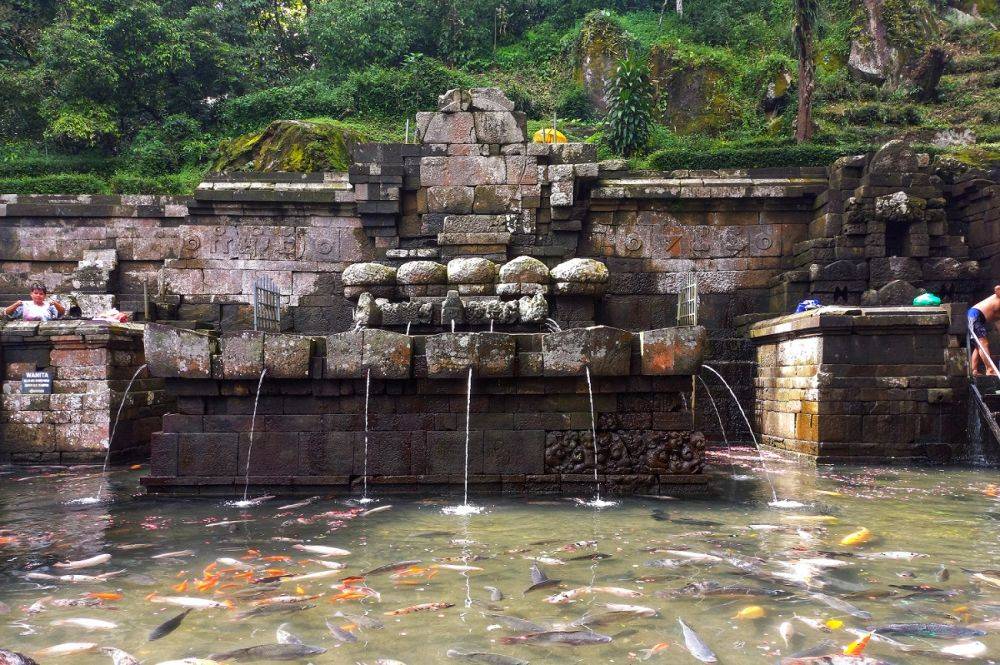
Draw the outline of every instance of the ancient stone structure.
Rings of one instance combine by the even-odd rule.
[[[963,309],[914,307],[866,308],[825,307],[817,310],[771,319],[754,325],[749,332],[757,350],[756,413],[764,444],[780,449],[804,454],[823,462],[951,461],[959,455],[965,442],[967,381],[964,342]]]
[[[780,168],[716,171],[631,172],[622,161],[598,161],[591,145],[527,143],[523,118],[498,90],[473,90],[443,94],[438,110],[418,117],[419,144],[362,144],[351,146],[352,164],[346,173],[225,173],[209,176],[192,197],[0,196],[0,302],[23,297],[31,281],[41,281],[62,297],[73,293],[83,312],[86,299],[142,313],[146,291],[154,320],[231,335],[252,328],[252,286],[258,277],[270,277],[281,289],[284,330],[303,336],[325,336],[363,326],[422,336],[449,330],[536,333],[549,318],[565,329],[602,324],[630,331],[656,331],[674,326],[678,290],[693,273],[698,283],[701,322],[708,331],[707,361],[727,378],[745,404],[754,399],[755,350],[740,326],[791,311],[806,296],[834,305],[908,304],[921,288],[939,294],[946,302],[967,303],[1000,274],[1000,226],[996,176],[916,153],[894,142],[875,154],[847,157],[828,168]],[[746,439],[745,427],[725,400],[718,399],[729,432]],[[715,416],[699,408],[694,427],[715,436]]]
[[[112,459],[117,460],[148,458],[150,435],[161,428],[161,417],[175,406],[173,400],[163,389],[163,381],[140,372],[126,399],[125,390],[130,380],[143,363],[142,326],[66,320],[47,322],[8,322],[0,325],[0,359],[4,371],[0,403],[0,463],[45,464],[102,463],[110,442]],[[51,378],[51,394],[31,394],[21,392],[25,374],[45,371]],[[114,440],[110,441],[115,418],[121,408],[121,414]]]
[[[364,329],[318,337],[279,333],[245,332],[222,337],[150,323],[145,332],[151,373],[165,378],[168,392],[177,394],[177,412],[164,417],[162,432],[153,436],[151,475],[142,481],[150,492],[229,494],[241,490],[246,480],[253,486],[311,491],[316,488],[350,490],[367,467],[371,482],[383,490],[416,490],[463,482],[468,372],[474,377],[470,408],[469,482],[479,490],[592,493],[595,463],[586,370],[590,370],[598,436],[597,467],[603,487],[614,492],[690,492],[704,489],[704,437],[693,429],[689,392],[704,350],[705,330],[696,326],[639,333],[601,326],[545,334],[481,332],[411,336],[380,329]],[[267,369],[250,449],[252,412],[258,377]]]

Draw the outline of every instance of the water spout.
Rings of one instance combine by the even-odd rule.
[[[363,489],[361,503],[367,503],[373,501],[368,496],[368,468],[369,426],[369,413],[370,391],[371,368],[369,367],[366,372],[365,391],[364,424],[364,450],[363,473]]]
[[[408,321],[406,325],[405,331],[405,335],[409,336],[410,335],[411,325],[412,322]]]
[[[471,398],[473,370],[471,366],[468,371],[467,382],[467,392],[466,411],[465,434],[464,469],[464,487],[463,502],[461,506],[453,506],[444,508],[443,512],[447,514],[458,515],[468,515],[482,513],[482,508],[478,506],[470,505],[468,501],[469,452],[470,436]]]
[[[143,370],[147,368],[147,364],[143,364],[134,373],[126,387],[126,389],[119,406],[113,426],[108,441],[107,448],[102,468],[101,481],[96,497],[93,503],[97,503],[101,500],[104,487],[104,478],[107,472],[110,458],[110,453],[111,449],[123,409],[131,389],[137,377]],[[85,500],[80,501],[85,503]]]
[[[734,471],[731,446],[722,420],[721,415],[710,389],[702,377],[698,374],[697,378],[707,395],[714,412],[717,418],[718,424],[730,458],[731,475],[734,475]]]
[[[613,506],[616,502],[601,499],[598,465],[598,447],[596,431],[596,413],[594,405],[592,381],[589,366],[585,366],[585,374],[587,383],[591,421],[591,427],[594,462],[594,472],[595,498],[584,504],[591,507],[598,508]]]
[[[546,318],[543,323],[549,332],[561,332],[562,328],[558,322],[551,318]]]
[[[801,507],[802,504],[794,501],[779,501],[766,461],[752,426],[743,408],[734,392],[729,384],[721,374],[712,367],[706,364],[702,364],[704,368],[712,372],[723,384],[731,396],[748,428],[758,454],[764,473],[772,494],[772,504],[776,507]]]
[[[261,372],[258,382],[257,391],[255,396],[249,435],[249,441],[245,473],[245,484],[242,502],[244,505],[248,504],[249,472],[254,439],[255,423],[261,389],[267,370],[265,367]]]
[[[494,319],[490,318],[489,321],[489,332],[492,333],[494,332]]]
[[[455,319],[451,319],[451,333],[455,333]]]

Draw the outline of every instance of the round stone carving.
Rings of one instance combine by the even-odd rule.
[[[550,271],[552,278],[558,282],[568,282],[598,284],[606,283],[610,275],[607,267],[599,261],[587,258],[574,258],[558,265]]]
[[[535,257],[522,256],[514,259],[503,265],[500,270],[500,282],[511,284],[522,283],[539,284],[547,284],[549,280],[549,271],[546,265]]]
[[[357,263],[349,266],[343,272],[342,281],[345,286],[395,285],[396,268],[376,263]]]
[[[396,275],[397,284],[406,285],[447,284],[448,274],[447,266],[431,261],[411,261],[401,265],[398,269]]]
[[[451,259],[447,266],[447,279],[450,284],[491,284],[495,281],[497,274],[497,265],[488,259],[473,257]]]
[[[625,249],[629,251],[637,251],[642,248],[643,243],[642,239],[637,235],[631,234],[625,238],[624,245]]]

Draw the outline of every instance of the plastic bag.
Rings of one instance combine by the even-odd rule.
[[[928,292],[917,296],[913,301],[913,306],[937,306],[941,304],[941,299],[933,293]]]

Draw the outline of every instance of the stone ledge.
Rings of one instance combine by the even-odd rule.
[[[838,329],[848,333],[855,329],[863,329],[867,332],[876,333],[880,329],[922,328],[939,326],[946,330],[951,320],[949,307],[844,307],[828,306],[813,310],[769,319],[756,323],[750,327],[750,337],[757,342],[772,338],[802,335],[805,331],[828,332]]]

